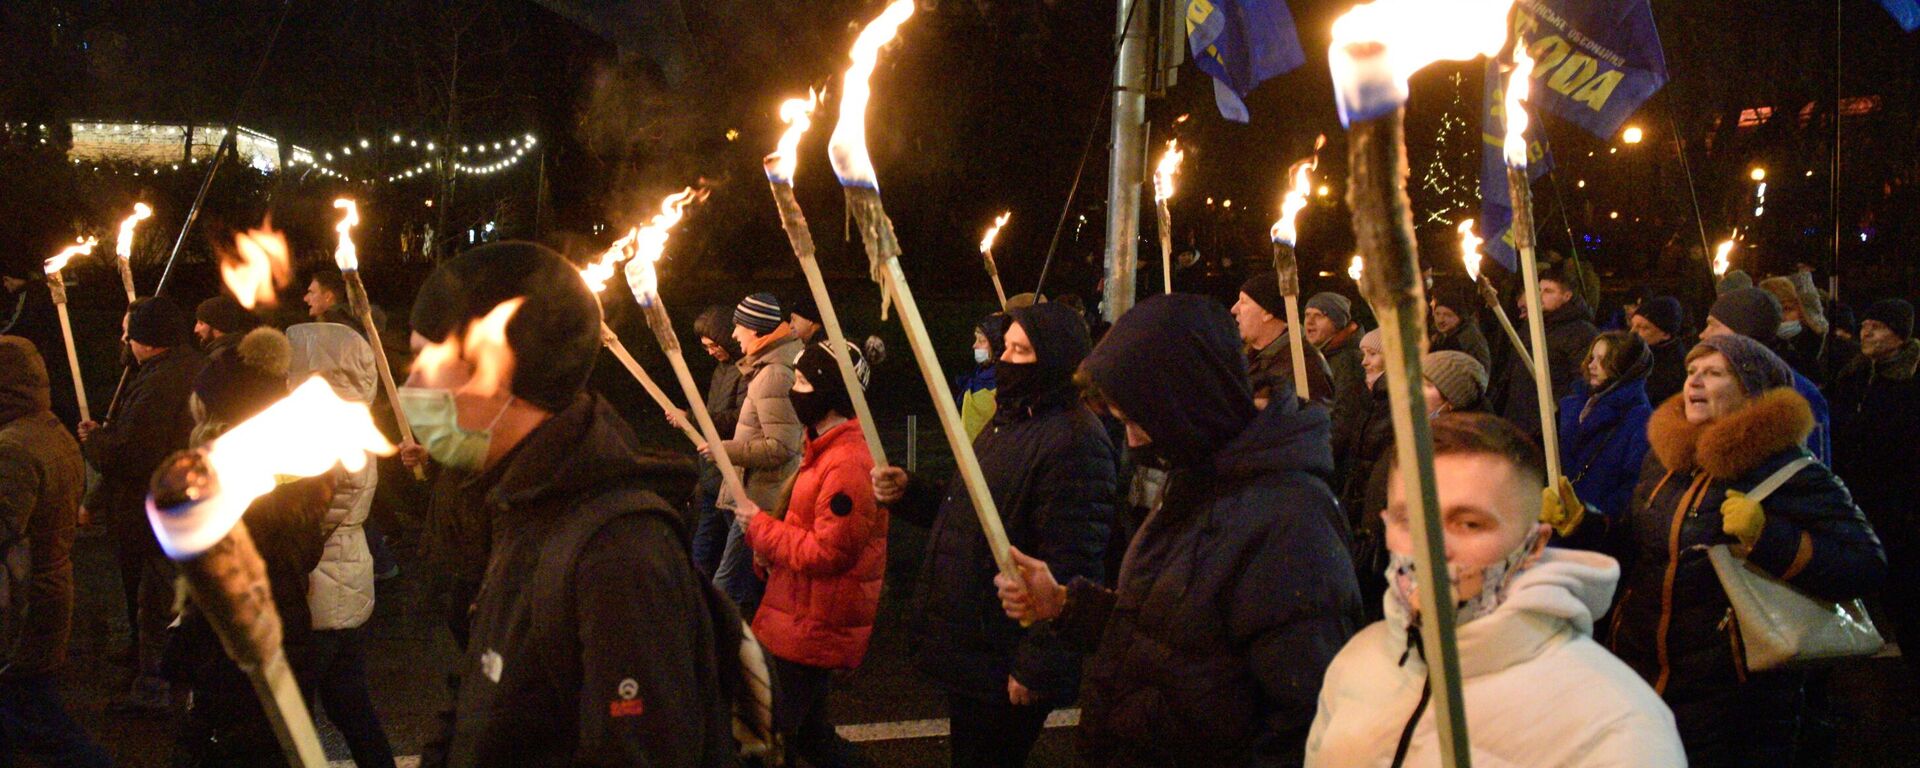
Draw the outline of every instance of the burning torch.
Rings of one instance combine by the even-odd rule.
[[[63,336],[81,422],[91,421],[89,405],[85,390],[67,305],[67,293],[62,271],[73,257],[90,255],[97,242],[95,238],[88,238],[68,247],[43,263],[52,302],[55,306]]]
[[[1297,240],[1296,216],[1306,205],[1311,189],[1311,173],[1317,165],[1317,155],[1312,158],[1295,163],[1288,172],[1292,187],[1283,195],[1280,218],[1272,225],[1270,233],[1273,247],[1273,261],[1287,316],[1293,373],[1299,397],[1311,400],[1299,303],[1300,285],[1295,247]],[[1324,144],[1324,135],[1316,141],[1315,152]]]
[[[1528,98],[1534,62],[1527,50],[1524,38],[1516,36],[1513,45],[1513,67],[1505,94],[1504,109],[1505,128],[1504,153],[1507,179],[1513,213],[1512,230],[1523,273],[1527,318],[1533,350],[1547,350],[1544,310],[1541,303],[1531,192],[1528,174],[1529,153],[1525,132],[1530,121],[1524,102]],[[1550,484],[1562,475],[1550,371],[1541,365],[1533,365],[1533,370],[1547,471]]]
[[[844,78],[839,119],[829,145],[830,160],[843,189],[850,210],[859,227],[874,279],[900,308],[901,320],[951,449],[1000,573],[1020,584],[1020,574],[1011,557],[1009,540],[942,370],[899,261],[900,249],[891,223],[883,209],[865,137],[865,111],[871,95],[869,82],[880,48],[892,40],[903,23],[914,13],[914,0],[895,0],[861,32],[851,51],[852,62]]]
[[[607,280],[611,278],[621,260],[630,259],[642,239],[665,238],[665,230],[675,225],[683,216],[686,207],[705,198],[706,191],[687,188],[664,199],[660,211],[645,227],[636,227],[610,247],[599,259],[580,270],[583,279],[596,296],[602,295]],[[663,411],[671,415],[679,410],[663,390],[633,357],[613,330],[603,322],[600,330],[603,344],[636,380]],[[696,448],[704,448],[709,444],[697,430],[682,419],[680,429]]]
[[[980,250],[985,268],[991,279],[998,299],[1003,311],[1007,310],[1007,298],[998,272],[993,250],[998,234],[1010,219],[1010,210],[1000,215],[986,232],[980,244]]]
[[[1452,768],[1471,764],[1462,698],[1455,607],[1447,577],[1444,531],[1437,500],[1430,428],[1424,406],[1420,362],[1426,304],[1419,272],[1406,180],[1408,172],[1404,138],[1404,113],[1410,75],[1436,60],[1466,60],[1496,52],[1502,44],[1511,0],[1377,0],[1354,8],[1333,24],[1329,61],[1340,118],[1349,129],[1350,175],[1348,196],[1356,239],[1367,271],[1359,285],[1380,318],[1398,465],[1406,496],[1414,511],[1411,529],[1423,650],[1435,703],[1436,728],[1443,764]]]
[[[1163,275],[1164,293],[1171,294],[1172,252],[1171,223],[1169,202],[1175,191],[1175,180],[1185,153],[1178,147],[1177,139],[1169,140],[1167,148],[1156,168],[1154,179],[1154,192],[1160,248],[1163,256]]]
[[[136,290],[130,264],[135,231],[138,223],[152,215],[152,209],[146,203],[136,203],[132,214],[121,223],[116,244],[116,252],[119,272],[129,305],[136,300]]]
[[[351,229],[359,223],[357,204],[351,199],[341,198],[334,201],[334,207],[344,211],[344,216],[336,227],[339,237],[334,259],[342,274],[347,291],[350,308],[359,319],[369,342],[373,349],[377,373],[390,405],[403,442],[415,442],[409,421],[402,409],[379,330],[373,318],[371,304],[358,269],[357,249],[351,237]],[[415,465],[413,473],[417,480],[425,480],[425,469]]]
[[[282,649],[282,624],[272,599],[265,565],[241,517],[249,505],[276,487],[276,476],[312,477],[340,465],[354,472],[365,466],[368,454],[387,455],[394,450],[374,426],[365,405],[343,402],[323,379],[315,375],[277,403],[200,448],[174,454],[155,474],[146,508],[149,520],[165,553],[179,564],[195,603],[199,605],[229,656],[248,677],[293,768],[324,768],[328,764],[303,697]]]
[[[1479,269],[1484,255],[1479,248],[1484,241],[1473,232],[1474,220],[1469,219],[1462,222],[1458,228],[1461,240],[1463,266],[1474,281],[1483,300],[1494,314],[1519,358],[1530,373],[1534,367],[1533,359],[1506,312],[1492,283]]]
[[[789,99],[780,108],[781,119],[788,125],[773,153],[764,158],[764,167],[784,230],[805,275],[829,339],[829,347],[862,428],[862,433],[875,466],[887,466],[886,454],[868,404],[865,390],[846,352],[848,345],[817,262],[813,238],[792,186],[797,170],[797,150],[800,137],[811,127],[811,114],[817,103],[817,96],[810,94],[808,99]]]
[[[1735,246],[1735,242],[1732,238],[1717,244],[1711,267],[1712,272],[1716,280],[1723,277],[1730,268],[1730,256]]]

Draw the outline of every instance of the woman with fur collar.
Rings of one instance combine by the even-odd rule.
[[[1609,532],[1613,551],[1623,564],[1623,593],[1612,614],[1609,647],[1651,684],[1673,710],[1691,766],[1784,766],[1790,761],[1802,676],[1792,671],[1757,672],[1746,669],[1738,625],[1705,550],[1726,543],[1754,566],[1812,595],[1833,600],[1855,599],[1877,588],[1887,567],[1880,543],[1843,484],[1827,467],[1816,462],[1803,468],[1762,503],[1745,494],[1788,463],[1808,455],[1802,443],[1814,425],[1808,402],[1793,390],[1790,367],[1762,344],[1744,337],[1727,335],[1704,340],[1688,354],[1686,388],[1657,409],[1646,427],[1651,450],[1627,515]]]

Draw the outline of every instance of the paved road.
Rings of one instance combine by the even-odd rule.
[[[82,538],[75,551],[79,595],[70,667],[65,674],[69,703],[77,718],[106,745],[121,765],[137,768],[165,766],[171,740],[168,721],[115,715],[104,710],[108,699],[126,685],[131,673],[106,660],[113,649],[124,646],[126,630],[117,577],[107,539],[90,535]],[[416,755],[446,697],[443,683],[455,651],[426,595],[425,582],[401,549],[405,574],[379,585],[378,607],[370,625],[370,678],[379,711],[399,755]],[[924,543],[924,531],[905,524],[894,526],[891,565],[880,622],[866,666],[841,678],[831,706],[834,722],[845,724],[895,723],[945,717],[939,695],[909,668],[902,629],[904,600]],[[1920,766],[1920,702],[1904,687],[1910,679],[1898,659],[1874,659],[1838,671],[1833,685],[1841,748],[1833,766]],[[864,743],[877,765],[916,768],[946,765],[947,746],[943,738],[909,738]],[[1071,727],[1047,730],[1029,764],[1035,767],[1071,765]],[[323,721],[329,756],[346,760],[344,744]]]

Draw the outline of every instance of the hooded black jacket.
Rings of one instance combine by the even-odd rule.
[[[973,444],[1012,545],[1048,563],[1053,573],[1104,581],[1104,559],[1116,495],[1116,453],[1099,420],[1078,401],[1070,378],[1090,347],[1083,321],[1063,305],[1048,304],[1013,310],[1012,315],[1034,344],[1040,393],[1021,402],[1002,400],[993,420]],[[956,476],[941,495],[933,485],[914,483],[892,510],[896,515],[932,524],[926,556],[922,561],[914,607],[913,652],[917,668],[951,692],[980,700],[1005,703],[1009,674],[1054,706],[1072,702],[1079,689],[1081,656],[1046,628],[1023,629],[1002,611],[992,582],[996,567],[964,483]]]
[[[1299,765],[1325,668],[1356,628],[1361,607],[1338,506],[1324,480],[1333,470],[1326,411],[1286,397],[1255,413],[1240,362],[1233,324],[1221,307],[1201,296],[1155,296],[1124,315],[1082,367],[1109,401],[1153,438],[1153,452],[1172,467],[1165,501],[1147,517],[1128,550],[1114,592],[1077,579],[1054,628],[1072,642],[1093,645],[1080,730],[1082,754],[1094,765],[1191,766]]]
[[[87,462],[102,475],[102,484],[89,499],[90,508],[120,535],[122,546],[132,545],[155,556],[161,554],[144,509],[150,479],[156,468],[173,452],[186,448],[194,423],[189,405],[193,380],[207,359],[191,346],[182,343],[140,364],[131,372],[121,402],[107,421],[90,434],[82,446]]]
[[[1592,321],[1592,312],[1583,300],[1575,295],[1558,309],[1545,312],[1545,318],[1548,352],[1546,359],[1555,401],[1571,392],[1573,382],[1579,378],[1587,353],[1598,330]],[[1503,416],[1537,438],[1541,432],[1538,399],[1532,374],[1511,356],[1507,371]],[[1522,339],[1531,346],[1531,337],[1523,330]]]
[[[657,493],[630,491],[634,484],[660,484],[659,493],[678,499],[691,490],[693,468],[684,461],[650,458],[635,450],[636,438],[603,399],[587,394],[543,423],[493,469],[476,479],[493,519],[492,553],[476,604],[450,740],[429,747],[426,764],[464,766],[654,765],[715,766],[735,764],[728,703],[721,693],[715,635],[706,590],[690,562],[677,514]],[[574,520],[605,519],[568,560],[552,542],[565,539]],[[548,584],[560,586],[555,595],[543,595]]]

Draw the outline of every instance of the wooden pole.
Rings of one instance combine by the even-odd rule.
[[[1008,299],[998,273],[994,255],[990,249],[983,253],[985,267],[992,281],[1002,312],[1007,310]]]
[[[1507,179],[1513,210],[1512,231],[1522,270],[1530,336],[1532,347],[1538,354],[1532,370],[1536,391],[1542,439],[1550,487],[1563,475],[1554,413],[1557,404],[1553,396],[1548,357],[1544,312],[1541,301],[1531,193],[1527,169],[1508,164]]]
[[[1478,275],[1475,282],[1485,303],[1494,314],[1519,358],[1531,375],[1535,367],[1533,359],[1500,301],[1497,291],[1489,279],[1482,275]]]
[[[1016,583],[1024,583],[1011,557],[1010,545],[1002,521],[942,370],[935,355],[935,348],[925,329],[923,320],[898,259],[900,248],[876,190],[860,186],[843,186],[848,206],[859,227],[864,245],[877,279],[899,308],[900,320],[932,398],[933,404],[999,571]]]
[[[1442,764],[1454,768],[1472,764],[1462,694],[1454,599],[1449,585],[1443,523],[1437,499],[1430,427],[1425,409],[1420,362],[1426,303],[1418,266],[1409,200],[1405,186],[1408,171],[1404,143],[1404,106],[1400,105],[1379,118],[1355,121],[1350,130],[1350,181],[1348,195],[1357,245],[1364,258],[1366,273],[1361,285],[1380,320],[1399,474],[1412,512],[1410,529],[1415,559],[1423,657],[1427,665]]]
[[[768,156],[767,163],[770,185],[784,229],[805,276],[828,336],[830,349],[861,426],[861,430],[875,467],[888,466],[885,450],[879,435],[879,427],[873,419],[866,395],[865,388],[845,351],[848,344],[815,256],[815,245],[806,221],[789,182],[773,178],[774,156]]]
[[[670,414],[680,410],[673,404],[664,391],[636,361],[612,329],[602,322],[601,328],[603,344],[642,386],[661,409]],[[696,448],[704,448],[709,444],[694,427],[684,421],[680,428]]]
[[[376,370],[403,441],[411,443],[416,442],[408,419],[398,399],[396,386],[378,327],[373,318],[371,305],[358,269],[343,270],[342,275],[347,291],[350,308],[359,319],[374,354]],[[411,471],[417,480],[426,480],[424,466],[414,466]]]
[[[67,306],[67,295],[63,277],[58,271],[48,273],[47,280],[52,301],[55,306],[62,333],[81,421],[91,421],[90,410]]]
[[[738,471],[727,452],[688,365],[666,309],[657,295],[637,297],[649,325],[674,370],[689,404],[689,408],[707,442],[709,454],[721,472],[723,484],[739,506],[758,506],[747,496]]]
[[[1156,210],[1159,243],[1162,254],[1163,278],[1163,285],[1164,293],[1172,294],[1171,274],[1172,270],[1172,260],[1171,223],[1170,210],[1166,199],[1158,199],[1155,204]]]
[[[1304,339],[1299,299],[1300,292],[1296,252],[1292,245],[1281,242],[1273,242],[1273,259],[1280,291],[1284,300],[1288,326],[1292,367],[1297,394],[1301,399],[1311,401],[1312,397],[1304,347]]]

